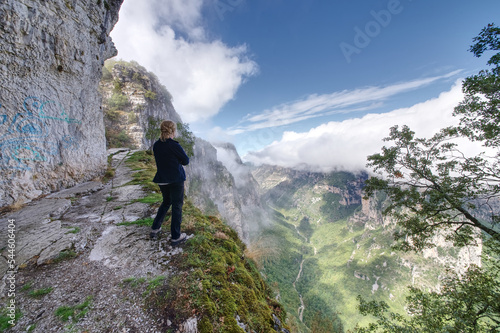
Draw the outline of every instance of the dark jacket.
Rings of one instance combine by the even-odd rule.
[[[154,143],[153,148],[154,155],[157,168],[157,172],[153,180],[156,183],[172,183],[185,181],[186,177],[184,169],[182,165],[188,165],[189,159],[185,152],[178,142],[172,139],[166,139],[163,143],[160,139]]]

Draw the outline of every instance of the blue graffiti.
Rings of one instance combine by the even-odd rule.
[[[24,161],[47,161],[47,158],[40,153],[35,147],[27,146],[18,146],[13,149],[15,157],[15,160],[19,162]]]
[[[57,142],[43,142],[33,139],[18,139],[16,140],[10,140],[0,143],[0,150],[1,158],[0,160],[2,168],[6,169],[21,170],[30,170],[29,162],[46,162],[49,160],[49,156],[53,156],[57,155],[59,151]]]
[[[10,121],[8,114],[0,114],[0,169],[21,170],[31,170],[31,164],[50,161],[52,156],[56,156],[60,154],[62,149],[77,150],[79,147],[78,139],[70,135],[64,135],[55,141],[49,139],[49,127],[54,121],[59,122],[65,122],[68,124],[81,124],[80,120],[70,118],[61,104],[57,102],[49,100],[45,101],[37,97],[29,96],[24,99],[22,107],[22,111],[14,115]]]
[[[62,147],[66,149],[77,150],[79,147],[78,141],[74,137],[67,135],[65,135],[61,140],[62,143]]]
[[[68,123],[76,123],[80,124],[82,122],[80,121],[75,119],[69,118],[69,117],[66,113],[66,112],[60,103],[57,103],[53,101],[47,101],[43,103],[42,104],[39,109],[39,117],[43,119],[47,119],[64,121]],[[54,105],[56,110],[61,112],[57,115],[59,116],[54,115],[50,115],[50,110],[51,110]]]

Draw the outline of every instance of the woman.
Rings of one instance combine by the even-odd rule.
[[[163,201],[158,211],[153,223],[150,238],[155,239],[158,237],[164,219],[168,210],[172,205],[171,232],[171,244],[176,245],[186,239],[186,233],[181,233],[182,211],[184,192],[184,183],[186,177],[183,165],[188,165],[189,159],[184,150],[177,141],[173,140],[176,130],[176,124],[170,120],[162,121],[160,128],[161,132],[160,139],[154,143],[153,148],[157,171],[153,181],[159,185],[163,197]]]

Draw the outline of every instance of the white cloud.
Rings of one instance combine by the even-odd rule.
[[[118,58],[126,60],[135,60],[150,71],[154,72],[172,94],[176,110],[186,122],[203,121],[217,114],[223,105],[234,97],[238,88],[243,84],[246,78],[256,74],[258,70],[257,64],[248,57],[248,51],[245,45],[231,47],[218,40],[209,40],[201,21],[201,12],[204,0],[176,0],[170,1],[142,0],[140,1],[125,1],[120,11],[120,18],[111,34],[118,51]]]
[[[429,137],[442,128],[457,123],[457,118],[452,116],[453,109],[463,98],[461,83],[457,81],[450,91],[441,93],[438,97],[408,108],[398,109],[384,114],[368,114],[361,118],[350,119],[340,122],[331,122],[323,124],[304,133],[290,132],[284,132],[281,140],[277,141],[258,151],[249,153],[243,157],[244,160],[258,164],[268,164],[296,168],[305,168],[317,171],[345,170],[354,171],[365,169],[367,156],[379,152],[384,143],[382,139],[388,136],[390,127],[394,125],[407,125],[414,131],[418,137]]]
[[[266,128],[285,125],[294,123],[315,117],[333,114],[347,113],[365,110],[371,110],[380,106],[383,101],[392,96],[422,87],[441,79],[448,78],[459,73],[461,71],[455,71],[444,75],[415,80],[391,85],[386,87],[368,87],[350,91],[346,90],[329,94],[316,95],[316,94],[310,95],[303,99],[292,102],[279,105],[255,115],[249,115],[242,120],[238,125],[229,129],[230,133],[235,134]]]

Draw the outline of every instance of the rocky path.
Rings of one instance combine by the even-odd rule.
[[[149,226],[117,225],[124,222],[131,222],[154,215],[149,205],[134,201],[145,196],[139,185],[129,185],[133,172],[123,162],[132,153],[127,150],[111,150],[112,164],[116,171],[114,178],[105,185],[94,180],[50,195],[30,203],[18,211],[0,216],[0,271],[3,278],[0,288],[0,306],[3,308],[13,299],[20,317],[10,332],[164,332],[169,324],[155,319],[154,314],[144,311],[144,300],[151,291],[152,281],[167,281],[171,273],[168,264],[172,257],[182,251],[181,247],[171,248],[166,237],[158,241],[149,241]],[[9,259],[7,230],[15,229],[15,271],[8,268]],[[14,277],[16,288],[14,298],[8,299],[9,283]],[[73,315],[65,320],[61,312],[62,307],[70,312],[73,308]]]

